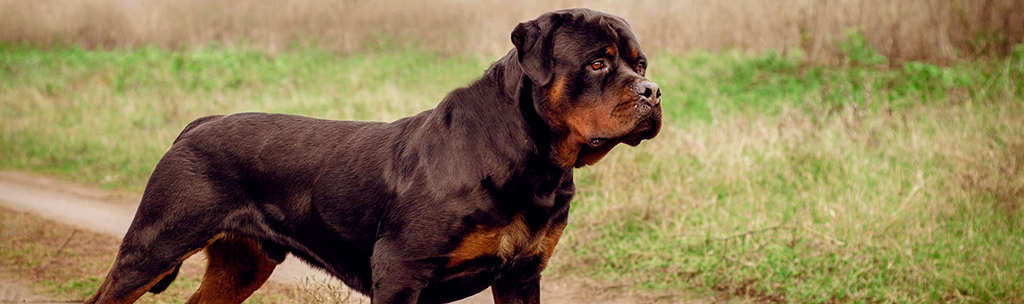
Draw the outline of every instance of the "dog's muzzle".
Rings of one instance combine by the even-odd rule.
[[[647,80],[643,80],[634,85],[634,90],[639,97],[638,103],[639,107],[637,114],[638,120],[637,124],[629,134],[622,139],[622,142],[632,146],[636,146],[643,140],[650,139],[656,136],[660,130],[662,121],[661,94],[660,87],[655,83]]]

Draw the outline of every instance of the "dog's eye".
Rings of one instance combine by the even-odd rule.
[[[606,66],[603,60],[599,60],[592,62],[589,66],[589,68],[595,71],[600,70],[606,67]]]
[[[640,61],[638,64],[638,71],[642,73],[646,70],[647,66],[647,62],[645,61]]]

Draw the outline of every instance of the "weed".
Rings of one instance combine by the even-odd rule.
[[[308,278],[297,287],[301,292],[299,298],[300,303],[321,304],[336,304],[369,303],[360,295],[356,294],[345,286],[335,285],[330,282],[319,281]]]
[[[858,27],[853,29],[847,30],[844,40],[839,45],[840,49],[843,53],[848,64],[863,65],[868,66],[879,65],[886,62],[887,58],[879,53],[873,48],[867,45],[866,41],[862,33],[862,28]]]

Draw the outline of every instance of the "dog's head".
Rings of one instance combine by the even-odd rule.
[[[554,132],[556,142],[552,150],[556,162],[565,167],[580,167],[598,162],[612,147],[620,143],[636,146],[643,140],[653,138],[661,128],[662,113],[660,87],[644,77],[648,63],[639,43],[626,22],[617,16],[586,9],[570,9],[546,13],[538,18],[518,25],[511,35],[520,67],[533,85],[531,93],[536,111]]]

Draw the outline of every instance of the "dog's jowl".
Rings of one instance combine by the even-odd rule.
[[[240,303],[259,287],[289,254],[331,274],[376,303],[442,303],[461,299],[491,287],[496,303],[538,303],[540,275],[562,235],[574,191],[573,169],[596,163],[620,142],[634,146],[657,135],[661,126],[660,88],[645,78],[646,58],[628,24],[619,17],[586,9],[554,11],[518,25],[510,34],[514,48],[468,87],[454,90],[433,109],[392,123],[326,120],[279,114],[246,113],[198,118],[186,127],[154,169],[133,222],[106,279],[88,303],[131,303],[147,292],[159,293],[173,281],[183,260],[204,250],[210,261],[198,291],[189,299],[189,303]]]

